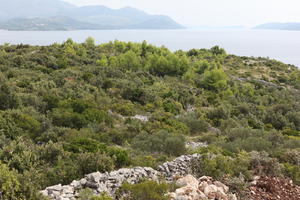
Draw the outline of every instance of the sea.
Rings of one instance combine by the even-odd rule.
[[[61,43],[65,41],[69,38],[77,42],[82,42],[89,37],[93,37],[97,44],[103,43],[116,40],[123,41],[127,41],[140,42],[145,40],[149,43],[159,46],[164,46],[173,51],[178,50],[184,50],[206,48],[210,48],[217,45],[225,49],[227,53],[241,56],[266,57],[277,60],[300,67],[300,31],[269,30],[235,29],[211,29],[207,30],[199,29],[183,29],[181,30],[89,30],[67,31],[10,31],[0,30],[0,44],[8,43],[13,44],[48,45],[54,43]]]

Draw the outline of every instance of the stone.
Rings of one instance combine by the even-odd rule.
[[[203,191],[206,196],[211,199],[215,199],[216,197],[216,193],[217,195],[218,190],[217,186],[213,185],[209,185],[203,189],[205,190]]]
[[[177,180],[176,182],[176,186],[180,187],[189,186],[193,187],[197,189],[199,184],[199,181],[191,175],[188,175],[184,177]]]
[[[56,200],[71,200],[68,198],[60,197]]]
[[[80,181],[77,181],[75,180],[71,182],[73,183],[69,184],[74,187],[76,189],[80,188],[81,186]]]
[[[44,196],[48,196],[48,191],[47,190],[43,190],[39,192]]]
[[[69,194],[73,194],[74,192],[74,187],[66,185],[67,186],[62,186],[63,189],[63,193]]]
[[[60,184],[52,186],[46,188],[49,192],[49,190],[54,191],[61,191],[62,189],[62,185]]]
[[[229,194],[228,196],[228,200],[238,200],[235,194]]]
[[[98,183],[100,181],[101,177],[102,174],[100,172],[97,172],[89,174],[86,176],[89,181],[94,181],[92,182]]]
[[[85,186],[85,185],[87,182],[88,181],[84,178],[79,181],[81,186]]]
[[[97,191],[100,193],[107,192],[108,190],[108,189],[104,183],[102,183],[98,185]]]
[[[222,183],[218,181],[214,181],[214,185],[218,187],[222,190],[223,193],[227,193],[229,191],[229,187]]]

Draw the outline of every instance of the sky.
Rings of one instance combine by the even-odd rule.
[[[300,22],[300,0],[64,0],[66,1],[79,6],[86,5],[104,5],[113,8],[119,8],[128,6],[140,9],[150,14],[159,14],[168,15],[178,22],[186,26],[244,26],[249,27],[268,22]]]

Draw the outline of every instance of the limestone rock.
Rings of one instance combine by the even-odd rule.
[[[199,182],[198,180],[191,175],[188,175],[184,177],[177,180],[176,182],[176,186],[180,187],[189,186],[196,188],[198,188]]]
[[[191,175],[187,175],[176,182],[177,185],[183,187],[176,189],[175,193],[170,193],[169,195],[171,199],[172,200],[208,200],[206,199],[212,200],[216,199],[221,200],[236,200],[236,196],[233,194],[228,194],[229,188],[225,185],[222,183],[218,181],[214,181],[211,177],[204,176],[199,179],[199,181]]]

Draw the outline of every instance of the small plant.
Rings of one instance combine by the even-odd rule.
[[[103,193],[100,195],[95,195],[93,191],[91,189],[87,188],[82,190],[81,190],[79,194],[79,200],[112,200],[112,198],[105,193]]]
[[[133,185],[132,185],[128,183],[124,183],[121,187],[117,192],[117,195],[118,199],[125,200],[167,200],[170,198],[166,195],[169,190],[169,186],[165,183],[158,183],[154,181],[143,181],[137,184]]]

